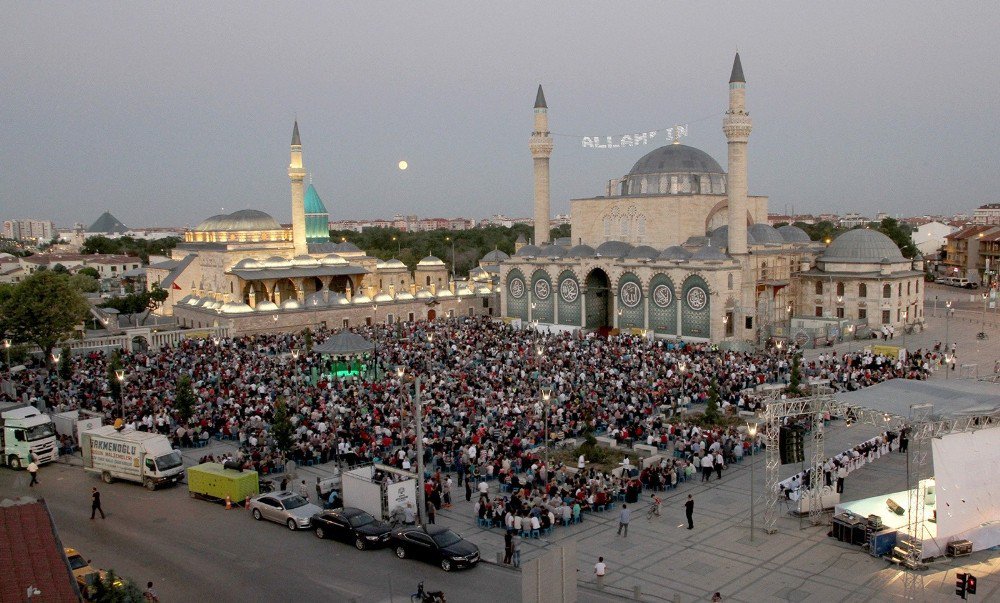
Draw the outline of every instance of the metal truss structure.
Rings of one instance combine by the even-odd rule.
[[[923,539],[925,535],[925,503],[926,489],[920,485],[930,451],[930,434],[935,423],[931,421],[933,404],[917,404],[910,406],[910,423],[913,427],[910,442],[909,456],[907,460],[908,516],[906,546],[900,548],[906,554],[902,561],[903,566],[913,570],[922,569]],[[923,585],[922,575],[912,571],[904,574],[904,592],[907,599],[922,591]]]

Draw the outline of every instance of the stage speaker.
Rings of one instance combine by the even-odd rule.
[[[779,431],[779,453],[781,464],[803,463],[804,459],[804,429],[799,426],[793,426],[791,427],[781,427]]]

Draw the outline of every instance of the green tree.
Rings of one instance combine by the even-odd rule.
[[[69,346],[64,346],[61,351],[58,371],[61,378],[68,381],[72,376],[72,365],[71,367],[72,353]]]
[[[801,382],[801,355],[797,353],[793,356],[791,366],[788,386],[786,389],[786,393],[799,395],[800,391],[799,389]]]
[[[179,378],[176,386],[174,406],[183,422],[187,422],[194,413],[194,407],[196,403],[196,397],[192,385],[190,376],[186,374],[182,374]]]
[[[62,264],[58,263],[53,267],[52,271],[61,274],[69,274],[69,270]]]
[[[918,251],[911,237],[912,230],[909,225],[900,223],[896,219],[887,217],[882,220],[877,228],[881,232],[890,237],[899,248],[905,258],[912,258],[916,256]]]
[[[306,354],[311,353],[313,345],[313,339],[311,330],[307,327],[303,332],[305,350]]]
[[[557,239],[562,238],[571,237],[571,224],[562,224],[550,230],[550,240],[554,241]]]
[[[704,414],[704,418],[707,423],[713,424],[717,424],[720,418],[719,407],[719,402],[720,398],[717,381],[713,379],[710,384],[709,393],[706,405],[706,409]]]
[[[76,274],[86,275],[98,280],[100,279],[100,274],[98,270],[90,266],[86,266],[78,270]]]
[[[33,274],[16,286],[0,308],[0,318],[5,332],[10,333],[15,341],[33,343],[43,350],[44,355],[47,359],[59,341],[72,334],[76,326],[84,321],[89,311],[88,302],[73,285],[69,276],[51,271],[44,271]]]
[[[117,575],[112,568],[93,585],[89,600],[98,603],[143,603],[144,597],[142,590],[134,580]]]
[[[291,447],[292,443],[293,427],[288,414],[288,409],[286,403],[283,399],[279,399],[275,405],[275,411],[272,422],[272,432],[276,446],[281,453],[287,453]]]
[[[78,273],[70,276],[70,277],[75,288],[82,293],[94,293],[99,291],[100,287],[98,279],[96,279],[87,274]]]

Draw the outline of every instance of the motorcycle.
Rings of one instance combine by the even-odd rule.
[[[419,582],[417,593],[412,594],[410,598],[412,603],[446,603],[445,597],[443,591],[433,591],[429,592],[425,591],[423,582]]]
[[[269,493],[275,491],[275,486],[271,480],[263,479],[259,479],[259,493]]]

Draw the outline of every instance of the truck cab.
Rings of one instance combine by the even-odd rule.
[[[2,463],[16,469],[25,468],[31,461],[31,457],[39,465],[57,460],[59,453],[55,427],[51,419],[32,406],[26,404],[0,405],[0,447],[3,451]]]

